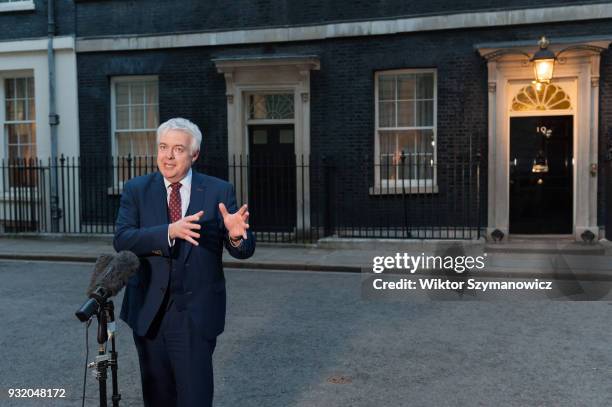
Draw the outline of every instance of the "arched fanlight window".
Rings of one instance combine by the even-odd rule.
[[[521,89],[514,98],[512,102],[512,111],[525,111],[538,110],[542,111],[549,110],[566,110],[571,108],[571,102],[569,97],[560,86],[553,84],[531,84]]]
[[[249,100],[249,119],[270,119],[274,120],[293,119],[295,107],[293,94],[289,93],[285,94],[258,94],[250,95]]]

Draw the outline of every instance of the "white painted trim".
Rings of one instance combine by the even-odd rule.
[[[9,154],[8,148],[9,144],[8,125],[16,125],[25,124],[34,125],[34,129],[33,142],[22,143],[19,139],[16,144],[18,149],[22,146],[27,145],[33,146],[34,152],[33,157],[38,158],[37,147],[37,127],[38,127],[36,115],[36,110],[34,105],[34,117],[31,116],[29,105],[27,102],[28,99],[33,99],[36,106],[36,94],[34,89],[34,96],[30,95],[28,87],[26,82],[26,87],[25,94],[27,95],[26,100],[25,109],[30,118],[26,120],[8,120],[6,116],[3,117],[2,125],[3,135],[3,139],[5,143],[5,149],[3,158],[8,158]],[[6,104],[5,79],[14,79],[21,78],[30,79],[34,84],[34,73],[33,71],[27,74],[23,72],[12,75],[7,75],[0,72],[0,77],[2,81],[1,88],[4,93],[2,103]]]
[[[228,159],[230,164],[248,154],[248,125],[256,122],[249,123],[247,115],[247,95],[255,93],[290,93],[294,95],[294,151],[299,160],[302,155],[307,159],[310,155],[310,71],[320,69],[319,59],[312,57],[297,58],[293,57],[281,58],[247,58],[242,59],[226,60],[214,60],[218,72],[224,74],[226,85],[228,144]],[[303,175],[296,171],[296,187],[297,231],[302,232],[310,229],[310,174],[307,170]],[[234,181],[237,196],[248,199],[248,176],[237,168],[229,173],[229,180]],[[305,214],[303,218],[298,214]]]
[[[581,69],[578,65],[567,69],[558,69],[552,84],[558,86],[569,96],[571,105],[569,109],[540,111],[536,110],[528,111],[513,111],[511,103],[514,98],[522,88],[531,84],[531,79],[514,79],[511,74],[506,73],[506,115],[504,119],[505,125],[501,132],[508,144],[507,153],[508,169],[510,161],[510,122],[512,118],[551,116],[572,116],[572,157],[573,161],[572,176],[572,231],[576,230],[577,222],[581,217],[581,209],[584,205],[580,203],[581,183],[585,177],[580,177],[579,167],[583,167],[582,160],[579,156],[584,148],[584,136],[581,137],[580,128],[582,123],[578,119],[581,112],[580,107],[586,103],[578,98],[579,88],[578,78]],[[508,229],[509,231],[510,196],[508,192],[508,202],[506,207],[508,219]],[[508,184],[510,180],[508,171]],[[519,73],[519,77],[524,76]]]
[[[37,155],[43,160],[50,156],[50,129],[48,118],[49,82],[47,53],[46,49],[37,52],[19,53],[0,53],[0,76],[6,76],[23,75],[24,71],[29,74],[33,73],[34,78],[36,101],[37,147]],[[58,154],[63,154],[70,157],[78,155],[79,147],[78,116],[78,103],[76,65],[76,54],[70,50],[58,52],[55,59],[56,67],[56,84],[57,100],[62,102],[57,104],[57,112],[60,116],[60,122],[58,126],[58,134],[62,135],[58,138]],[[3,147],[0,145],[0,154],[3,154]]]
[[[35,10],[35,5],[33,0],[25,0],[23,1],[18,1],[6,3],[0,3],[0,13],[5,12],[23,11],[28,10]]]
[[[555,80],[571,83],[569,90],[572,106],[571,112],[563,111],[574,115],[574,124],[573,135],[574,139],[573,216],[573,234],[577,242],[581,240],[581,234],[588,229],[597,236],[599,232],[597,221],[597,177],[590,174],[590,163],[597,163],[598,135],[597,131],[598,111],[599,55],[578,50],[566,53],[566,63],[559,63],[555,68]],[[489,111],[488,116],[489,126],[488,211],[487,236],[497,228],[508,237],[509,223],[509,121],[511,116],[523,116],[509,110],[513,95],[510,84],[514,81],[523,81],[527,85],[533,78],[533,72],[530,64],[525,64],[525,57],[509,55],[488,62]],[[533,48],[523,47],[521,51],[532,52]],[[552,112],[537,112],[536,115],[548,115]],[[602,49],[608,48],[608,41]],[[481,55],[489,52],[481,50]]]
[[[0,54],[5,53],[17,53],[41,51],[47,51],[48,45],[48,38],[42,39],[25,40],[11,41],[0,41]],[[53,46],[54,50],[75,50],[75,41],[74,37],[64,36],[66,37],[54,37],[53,42]]]
[[[41,102],[41,98],[36,92],[38,88],[34,69],[25,69],[21,70],[8,70],[4,71],[0,70],[0,155],[0,159],[8,160],[8,140],[6,111],[5,88],[5,80],[11,78],[30,78],[34,79],[34,83],[35,89],[34,93],[35,113],[34,119],[29,121],[24,121],[24,123],[32,122],[35,126],[35,135],[36,141],[35,145],[36,151],[35,157],[39,158],[39,144],[40,132],[39,128],[44,121],[40,120],[38,107]],[[3,181],[0,181],[0,185],[3,185]]]
[[[244,119],[247,127],[247,129],[249,125],[275,125],[280,124],[295,125],[296,119],[295,121],[296,112],[295,114],[296,99],[295,95],[296,95],[295,87],[291,87],[286,89],[285,91],[279,88],[272,91],[267,90],[259,91],[255,91],[245,92],[244,95],[245,100],[243,105],[247,108],[244,111],[245,117]],[[250,105],[249,96],[258,94],[262,94],[266,95],[273,94],[282,94],[289,95],[293,96],[294,102],[294,117],[291,119],[249,119],[249,113]],[[247,153],[250,154],[250,153],[247,148]]]
[[[116,132],[116,101],[115,86],[117,83],[128,82],[149,81],[154,80],[158,82],[158,119],[159,117],[159,77],[156,75],[136,75],[132,76],[117,76],[111,77],[110,84],[110,108],[111,124],[110,128],[111,150],[112,157],[118,157],[118,147],[115,134]],[[114,166],[113,177],[113,189],[119,188],[123,189],[123,182],[119,179],[117,171],[118,171],[118,166]],[[140,129],[136,131],[151,131],[146,129]]]
[[[42,160],[45,166],[50,154],[50,126],[48,120],[49,83],[47,49],[48,39],[43,39],[0,42],[0,76],[28,73],[34,76],[36,115],[36,147],[38,158]],[[74,50],[74,39],[70,37],[58,37],[54,42],[57,51],[55,61],[56,67],[55,86],[57,102],[57,112],[60,116],[60,122],[57,129],[59,135],[58,144],[58,155],[63,154],[69,157],[77,157],[79,150],[79,136],[77,71],[76,54]],[[72,223],[80,218],[78,206],[71,214]],[[47,222],[51,219],[48,205],[40,210],[45,213]],[[0,140],[0,156],[4,156],[4,140]],[[80,185],[76,184],[74,194],[78,197]],[[0,204],[0,219],[4,216]],[[42,227],[49,227],[48,223]],[[79,177],[78,172],[74,176]]]
[[[381,186],[373,187],[369,187],[369,195],[392,195],[413,194],[436,194],[440,192],[437,185],[433,186],[429,185],[417,186],[407,186],[403,189],[399,184],[395,184],[394,187],[385,187]]]
[[[247,117],[246,122],[247,126],[250,125],[277,125],[281,124],[294,125],[295,123],[295,119],[248,119]],[[287,93],[295,96],[295,89],[291,89]],[[250,92],[251,95],[257,92]],[[248,116],[248,111],[247,114]]]
[[[596,4],[570,6],[473,12],[375,20],[288,27],[192,33],[185,34],[147,35],[135,35],[81,38],[77,39],[77,52],[90,52],[151,49],[226,45],[256,43],[270,43],[321,40],[335,38],[386,35],[437,30],[468,29],[483,27],[493,27],[530,24],[542,24],[567,21],[577,21],[612,18],[612,4]]]

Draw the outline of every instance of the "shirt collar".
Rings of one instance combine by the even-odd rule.
[[[181,188],[185,187],[189,190],[190,190],[192,179],[192,170],[191,167],[185,177],[181,180],[179,181],[181,184]],[[169,181],[164,177],[164,183],[167,190],[172,183]]]

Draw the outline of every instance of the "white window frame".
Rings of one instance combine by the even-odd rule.
[[[5,79],[28,78],[33,78],[36,87],[35,71],[31,70],[5,71],[0,72],[0,136],[2,136],[0,154],[0,161],[3,161],[5,166],[8,166],[8,135],[6,127],[7,122],[6,113],[6,98]],[[6,199],[17,194],[17,190],[21,194],[25,194],[24,199],[30,199],[28,190],[34,193],[38,189],[38,185],[29,187],[9,186],[8,181],[9,174],[5,172],[4,177],[0,173],[0,187],[4,194],[2,198]],[[36,117],[39,115],[38,108],[34,120],[36,135],[36,149],[38,150],[38,121]],[[38,151],[35,157],[35,159],[38,166]],[[34,96],[36,108],[36,97],[36,91]]]
[[[111,126],[110,130],[111,144],[111,148],[113,160],[118,156],[118,143],[116,139],[116,123],[116,92],[115,88],[117,83],[129,82],[150,81],[155,80],[158,85],[158,97],[157,102],[158,112],[158,121],[160,121],[159,110],[159,77],[156,75],[135,75],[133,76],[120,76],[112,77],[110,82],[111,92]],[[113,176],[113,186],[109,187],[108,192],[110,194],[115,194],[120,193],[123,188],[124,182],[123,180],[119,179],[117,172],[117,166],[114,165]],[[153,129],[139,129],[133,131],[150,131]]]
[[[425,69],[400,69],[376,71],[374,77],[375,132],[374,139],[374,176],[375,174],[374,187],[370,187],[370,194],[374,195],[387,194],[400,194],[404,192],[413,194],[424,193],[438,193],[437,178],[437,107],[438,103],[437,80],[437,69],[433,68],[427,68]],[[393,127],[380,127],[379,122],[379,77],[388,75],[415,74],[416,73],[433,73],[433,126]],[[432,130],[434,143],[433,154],[433,159],[434,165],[432,179],[412,179],[392,180],[381,179],[380,157],[381,153],[380,140],[380,131],[387,131],[419,130]]]
[[[9,12],[29,10],[35,10],[35,5],[34,0],[10,0],[7,2],[0,2],[0,12]]]
[[[5,83],[7,79],[13,80],[18,79],[30,79],[34,80],[34,75],[16,75],[14,76],[7,76],[2,78],[3,84],[3,100],[4,116],[2,121],[4,129],[4,140],[5,146],[4,153],[4,157],[8,160],[9,150],[8,133],[6,129],[6,125],[34,124],[35,131],[34,136],[34,143],[27,143],[32,144],[36,147],[37,143],[36,112],[34,117],[26,120],[15,120],[9,121],[6,116],[6,96]],[[38,156],[37,152],[35,147],[34,159]],[[34,93],[34,104],[36,101],[36,96]],[[26,111],[29,107],[26,102]],[[30,98],[28,97],[26,100]],[[18,145],[22,145],[21,143]]]

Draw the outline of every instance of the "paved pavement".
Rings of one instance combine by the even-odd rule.
[[[316,245],[278,245],[258,243],[255,255],[247,260],[236,260],[224,253],[224,263],[225,267],[259,269],[329,271],[355,272],[372,270],[374,258],[380,256],[393,256],[405,253],[418,256],[422,253],[441,255],[486,255],[485,269],[478,272],[482,277],[542,277],[560,279],[599,280],[612,281],[612,244],[606,240],[592,246],[561,239],[553,240],[516,239],[507,244],[486,244],[481,241],[412,241],[327,239]],[[0,259],[12,259],[93,262],[101,253],[114,253],[111,237],[87,236],[67,237],[47,236],[0,236]]]
[[[610,347],[612,327],[610,302],[529,301],[515,302],[435,301],[425,297],[396,300],[366,300],[360,295],[362,275],[351,273],[228,269],[226,273],[228,292],[228,314],[226,331],[220,336],[214,357],[216,394],[215,407],[401,407],[408,406],[591,407],[612,406],[612,353]],[[2,311],[0,381],[0,406],[79,406],[84,362],[84,326],[75,319],[74,310],[83,302],[92,264],[71,262],[17,261],[0,260],[0,307]],[[138,363],[129,328],[120,321],[118,338],[120,389],[123,396],[122,406],[141,406]],[[68,398],[60,400],[8,400],[5,389],[14,387],[27,388],[38,387],[65,388]],[[90,375],[87,386],[87,406],[97,406],[97,384]],[[90,330],[90,361],[95,350],[95,322]]]

